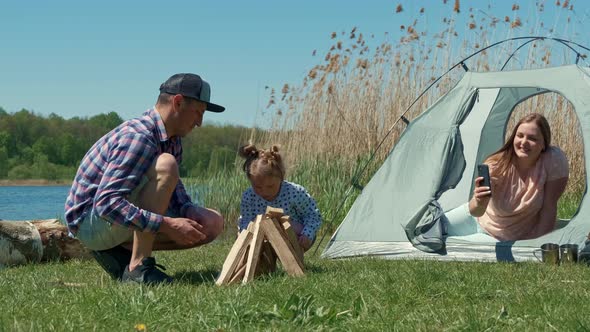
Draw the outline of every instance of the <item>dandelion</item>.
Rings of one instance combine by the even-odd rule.
[[[403,11],[403,8],[401,4],[398,4],[396,8],[396,13],[399,13]]]
[[[135,328],[136,331],[142,331],[140,332],[147,331],[147,328],[145,324],[135,324],[134,328]]]

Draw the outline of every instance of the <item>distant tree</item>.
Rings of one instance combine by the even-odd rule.
[[[115,111],[90,117],[76,117],[65,119],[54,113],[46,117],[24,109],[12,114],[0,108],[0,178],[22,179],[35,178],[57,179],[72,178],[80,161],[91,146],[102,136],[124,121]],[[183,139],[183,161],[180,168],[181,176],[196,176],[233,167],[238,147],[245,142],[251,129],[245,127],[229,125],[211,125],[207,124],[197,130]]]
[[[7,150],[5,146],[0,146],[0,178],[5,178],[8,176],[9,166],[8,155]]]

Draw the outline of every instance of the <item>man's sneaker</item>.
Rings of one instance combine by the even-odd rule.
[[[142,264],[136,267],[133,271],[129,271],[129,266],[127,265],[124,271],[122,279],[123,282],[134,282],[148,284],[159,284],[170,283],[174,280],[165,273],[159,269],[165,270],[165,267],[156,263],[154,257],[147,257],[142,260]]]
[[[117,280],[121,280],[126,266],[130,263],[132,252],[119,245],[113,248],[105,250],[99,251],[91,251],[92,255],[99,264],[112,278]]]

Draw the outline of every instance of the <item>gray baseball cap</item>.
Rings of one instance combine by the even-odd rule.
[[[224,107],[210,102],[210,95],[211,91],[209,83],[201,79],[199,75],[188,73],[180,73],[172,76],[162,84],[159,89],[161,93],[178,94],[204,102],[207,106],[206,110],[213,112],[222,112],[226,109]]]

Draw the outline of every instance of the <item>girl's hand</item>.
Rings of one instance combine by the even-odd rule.
[[[304,235],[300,235],[298,238],[298,241],[303,250],[306,251],[310,249],[313,243],[308,237]]]

